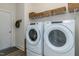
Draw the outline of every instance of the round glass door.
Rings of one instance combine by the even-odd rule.
[[[31,29],[29,32],[29,37],[31,40],[32,41],[36,41],[37,37],[37,31],[35,29]]]
[[[61,53],[68,52],[73,46],[74,42],[74,38],[72,32],[65,26],[57,24],[52,25],[54,26],[48,26],[50,27],[46,29],[44,34],[44,38],[45,42],[49,48],[58,53],[58,52]]]
[[[64,45],[66,42],[66,36],[65,35],[62,31],[58,30],[52,30],[49,34],[48,36],[50,43],[57,47],[59,47],[64,46]]]

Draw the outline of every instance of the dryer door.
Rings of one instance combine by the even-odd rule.
[[[26,32],[26,37],[29,43],[33,44],[31,45],[38,43],[40,39],[39,40],[40,34],[38,27],[34,26],[29,26]]]
[[[47,45],[54,51],[62,53],[69,51],[73,46],[74,42],[74,37],[72,33],[66,26],[62,25],[53,24],[52,26],[51,26],[47,29],[46,29],[44,38],[46,42]]]

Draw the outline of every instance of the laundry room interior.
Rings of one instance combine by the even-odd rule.
[[[1,27],[0,32],[0,56],[79,56],[79,25],[78,27],[79,21],[79,3],[0,3],[0,29]]]

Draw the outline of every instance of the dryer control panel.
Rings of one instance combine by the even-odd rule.
[[[52,21],[54,22],[50,22],[53,23],[62,23],[62,21]]]

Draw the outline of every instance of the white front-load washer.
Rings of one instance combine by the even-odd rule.
[[[73,20],[58,20],[60,21],[56,20],[54,21],[48,21],[44,23],[44,55],[49,56],[74,56],[75,54],[75,21]]]
[[[28,24],[26,32],[26,46],[27,56],[37,56],[35,55],[39,56],[42,56],[43,54],[43,23],[41,22],[30,22],[32,23]]]

